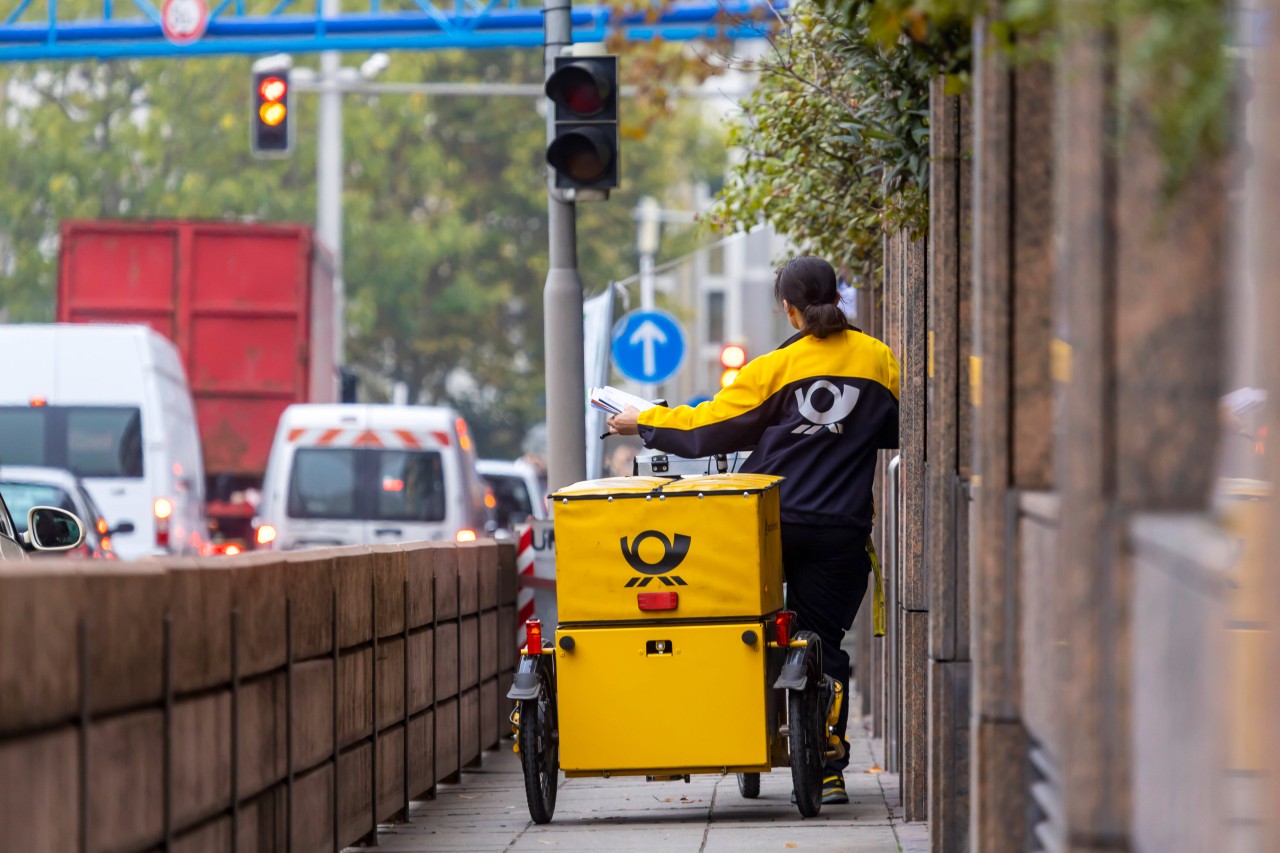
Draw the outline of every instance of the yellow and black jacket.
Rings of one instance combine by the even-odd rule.
[[[784,523],[848,526],[869,532],[872,522],[872,491],[877,449],[898,447],[899,409],[899,366],[887,345],[858,331],[851,329],[822,339],[798,333],[775,350],[746,364],[733,382],[711,400],[694,407],[652,408],[639,415],[639,433],[646,446],[688,458],[755,448],[740,470],[785,476],[781,489],[781,519]]]

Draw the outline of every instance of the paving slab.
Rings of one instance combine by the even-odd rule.
[[[850,721],[851,765],[845,776],[851,802],[847,805],[825,807],[817,818],[803,820],[790,802],[791,780],[785,769],[762,775],[760,798],[744,801],[733,776],[693,776],[690,782],[647,783],[641,778],[561,779],[554,820],[540,827],[529,820],[520,765],[508,738],[499,749],[485,753],[480,767],[464,770],[459,783],[438,785],[435,799],[413,802],[409,822],[379,826],[378,849],[392,853],[528,853],[532,851],[563,853],[648,853],[655,850],[697,853],[756,853],[760,851],[845,851],[849,853],[911,853],[930,849],[927,826],[902,822],[897,776],[880,772],[880,745],[870,739],[868,722],[854,715]]]

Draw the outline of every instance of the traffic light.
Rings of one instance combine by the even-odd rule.
[[[720,357],[720,362],[722,369],[720,380],[721,389],[733,383],[741,369],[748,360],[745,348],[737,344],[727,344],[721,348]]]
[[[554,103],[554,136],[546,151],[547,162],[556,170],[555,187],[563,189],[610,189],[618,186],[618,69],[616,56],[556,57],[554,71],[546,81],[545,92]]]
[[[253,71],[252,113],[251,120],[251,149],[253,154],[260,156],[284,156],[291,151],[293,139],[291,109],[292,101],[288,67],[279,67],[270,69]]]

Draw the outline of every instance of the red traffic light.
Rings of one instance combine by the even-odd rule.
[[[720,354],[720,363],[724,368],[736,370],[744,366],[747,361],[747,355],[745,350],[742,346],[735,344],[728,344],[723,347]]]
[[[262,80],[259,86],[259,93],[264,100],[270,102],[278,102],[284,99],[287,93],[287,83],[279,77],[271,76]]]
[[[560,66],[546,81],[545,92],[565,114],[557,115],[559,119],[592,118],[604,113],[613,101],[616,72],[616,67],[596,60],[582,59]]]

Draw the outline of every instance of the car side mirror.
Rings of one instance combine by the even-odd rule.
[[[61,551],[70,550],[80,546],[85,540],[85,526],[74,514],[59,508],[43,506],[30,508],[28,515],[28,530],[22,534],[24,544],[37,551]]]
[[[113,535],[121,533],[132,533],[135,529],[134,523],[130,521],[123,521],[116,525],[115,527],[108,530],[108,535]]]

